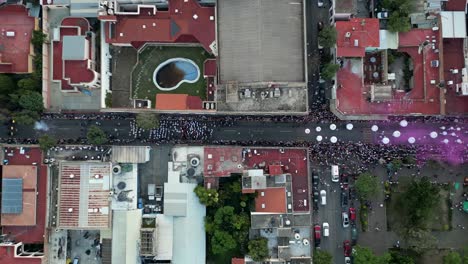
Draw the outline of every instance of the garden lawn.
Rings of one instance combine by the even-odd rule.
[[[203,77],[203,64],[205,60],[213,57],[200,47],[180,47],[158,46],[146,46],[138,55],[138,61],[132,72],[132,95],[134,99],[148,99],[152,101],[152,108],[155,104],[155,97],[158,93],[181,94],[186,94],[194,96],[199,96],[203,101],[206,97],[206,85],[205,80]],[[153,81],[153,73],[157,66],[163,62],[169,59],[178,57],[192,60],[197,64],[201,72],[200,77],[196,83],[183,83],[176,89],[172,91],[160,91],[155,85]]]

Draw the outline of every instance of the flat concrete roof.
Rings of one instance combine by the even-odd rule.
[[[270,81],[283,82],[305,82],[304,56],[303,0],[293,0],[289,1],[277,0],[219,0],[217,5],[218,29],[218,46],[220,66],[220,82],[232,81],[245,82],[266,82]]]

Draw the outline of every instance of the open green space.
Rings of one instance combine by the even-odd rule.
[[[155,96],[159,93],[180,94],[186,94],[194,96],[199,96],[202,100],[206,98],[206,82],[202,75],[203,73],[203,64],[206,59],[211,58],[210,54],[200,47],[180,47],[158,46],[146,46],[138,55],[138,61],[132,73],[132,96],[136,99],[148,99],[152,101],[152,106],[154,107]],[[176,89],[172,91],[162,91],[157,88],[153,81],[153,74],[158,65],[169,59],[178,57],[192,60],[197,64],[202,74],[196,83],[183,83]]]

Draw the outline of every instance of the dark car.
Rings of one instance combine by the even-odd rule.
[[[316,224],[315,226],[314,224],[314,243],[315,247],[319,247],[320,246],[321,238],[321,229],[320,225]]]
[[[313,206],[314,210],[318,210],[319,200],[320,199],[319,196],[318,190],[316,193],[314,190],[313,197]]]
[[[346,192],[344,191],[342,191],[341,194],[341,205],[342,207],[346,207],[348,204],[348,197]]]
[[[320,20],[317,24],[318,31],[321,31],[323,28],[324,27],[324,23],[321,21]]]
[[[349,240],[345,240],[343,243],[344,255],[345,257],[349,257],[351,256],[351,252],[352,250],[351,245]]]
[[[341,173],[340,185],[343,190],[347,190],[349,186],[349,178],[348,174],[343,173],[342,175]]]
[[[358,231],[356,227],[357,226],[352,226],[351,231],[351,239],[352,245],[355,245],[357,243]]]
[[[313,186],[318,186],[319,182],[319,176],[315,174],[313,174],[312,178]]]

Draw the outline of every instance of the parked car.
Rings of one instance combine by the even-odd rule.
[[[349,217],[347,212],[342,212],[342,223],[344,228],[349,227]]]
[[[317,174],[313,174],[312,178],[313,186],[318,186],[319,182],[319,176]]]
[[[331,168],[331,178],[332,182],[339,182],[339,170],[338,165],[332,165]]]
[[[319,247],[320,246],[321,238],[321,229],[320,225],[316,224],[315,226],[314,224],[314,243],[315,247]]]
[[[318,2],[318,7],[323,7],[324,5],[324,4],[323,0],[318,0],[317,4]]]
[[[351,255],[352,248],[351,247],[350,242],[349,240],[345,240],[343,243],[344,255],[346,257],[350,257]]]
[[[321,205],[326,205],[326,192],[325,190],[321,190],[320,193],[321,201]]]
[[[345,264],[351,264],[351,258],[349,257],[345,257]]]
[[[326,222],[324,222],[322,226],[323,228],[323,235],[324,237],[328,237],[329,235],[329,224]]]
[[[352,226],[351,231],[351,239],[352,245],[355,245],[357,243],[358,231],[356,227],[357,226]]]
[[[319,200],[319,193],[314,191],[313,196],[313,206],[314,210],[318,210]]]
[[[351,220],[353,223],[356,219],[356,209],[354,207],[350,207],[349,210],[350,221]]]
[[[317,24],[318,31],[321,31],[323,29],[324,25],[322,21],[319,21]]]
[[[341,173],[340,185],[343,190],[347,190],[349,186],[349,179],[348,174],[343,173],[342,175]]]
[[[389,15],[389,13],[385,11],[386,12],[378,12],[377,14],[377,18],[380,19],[388,19]]]
[[[342,207],[346,207],[348,204],[348,197],[346,192],[344,191],[342,191],[341,194],[341,205]]]

